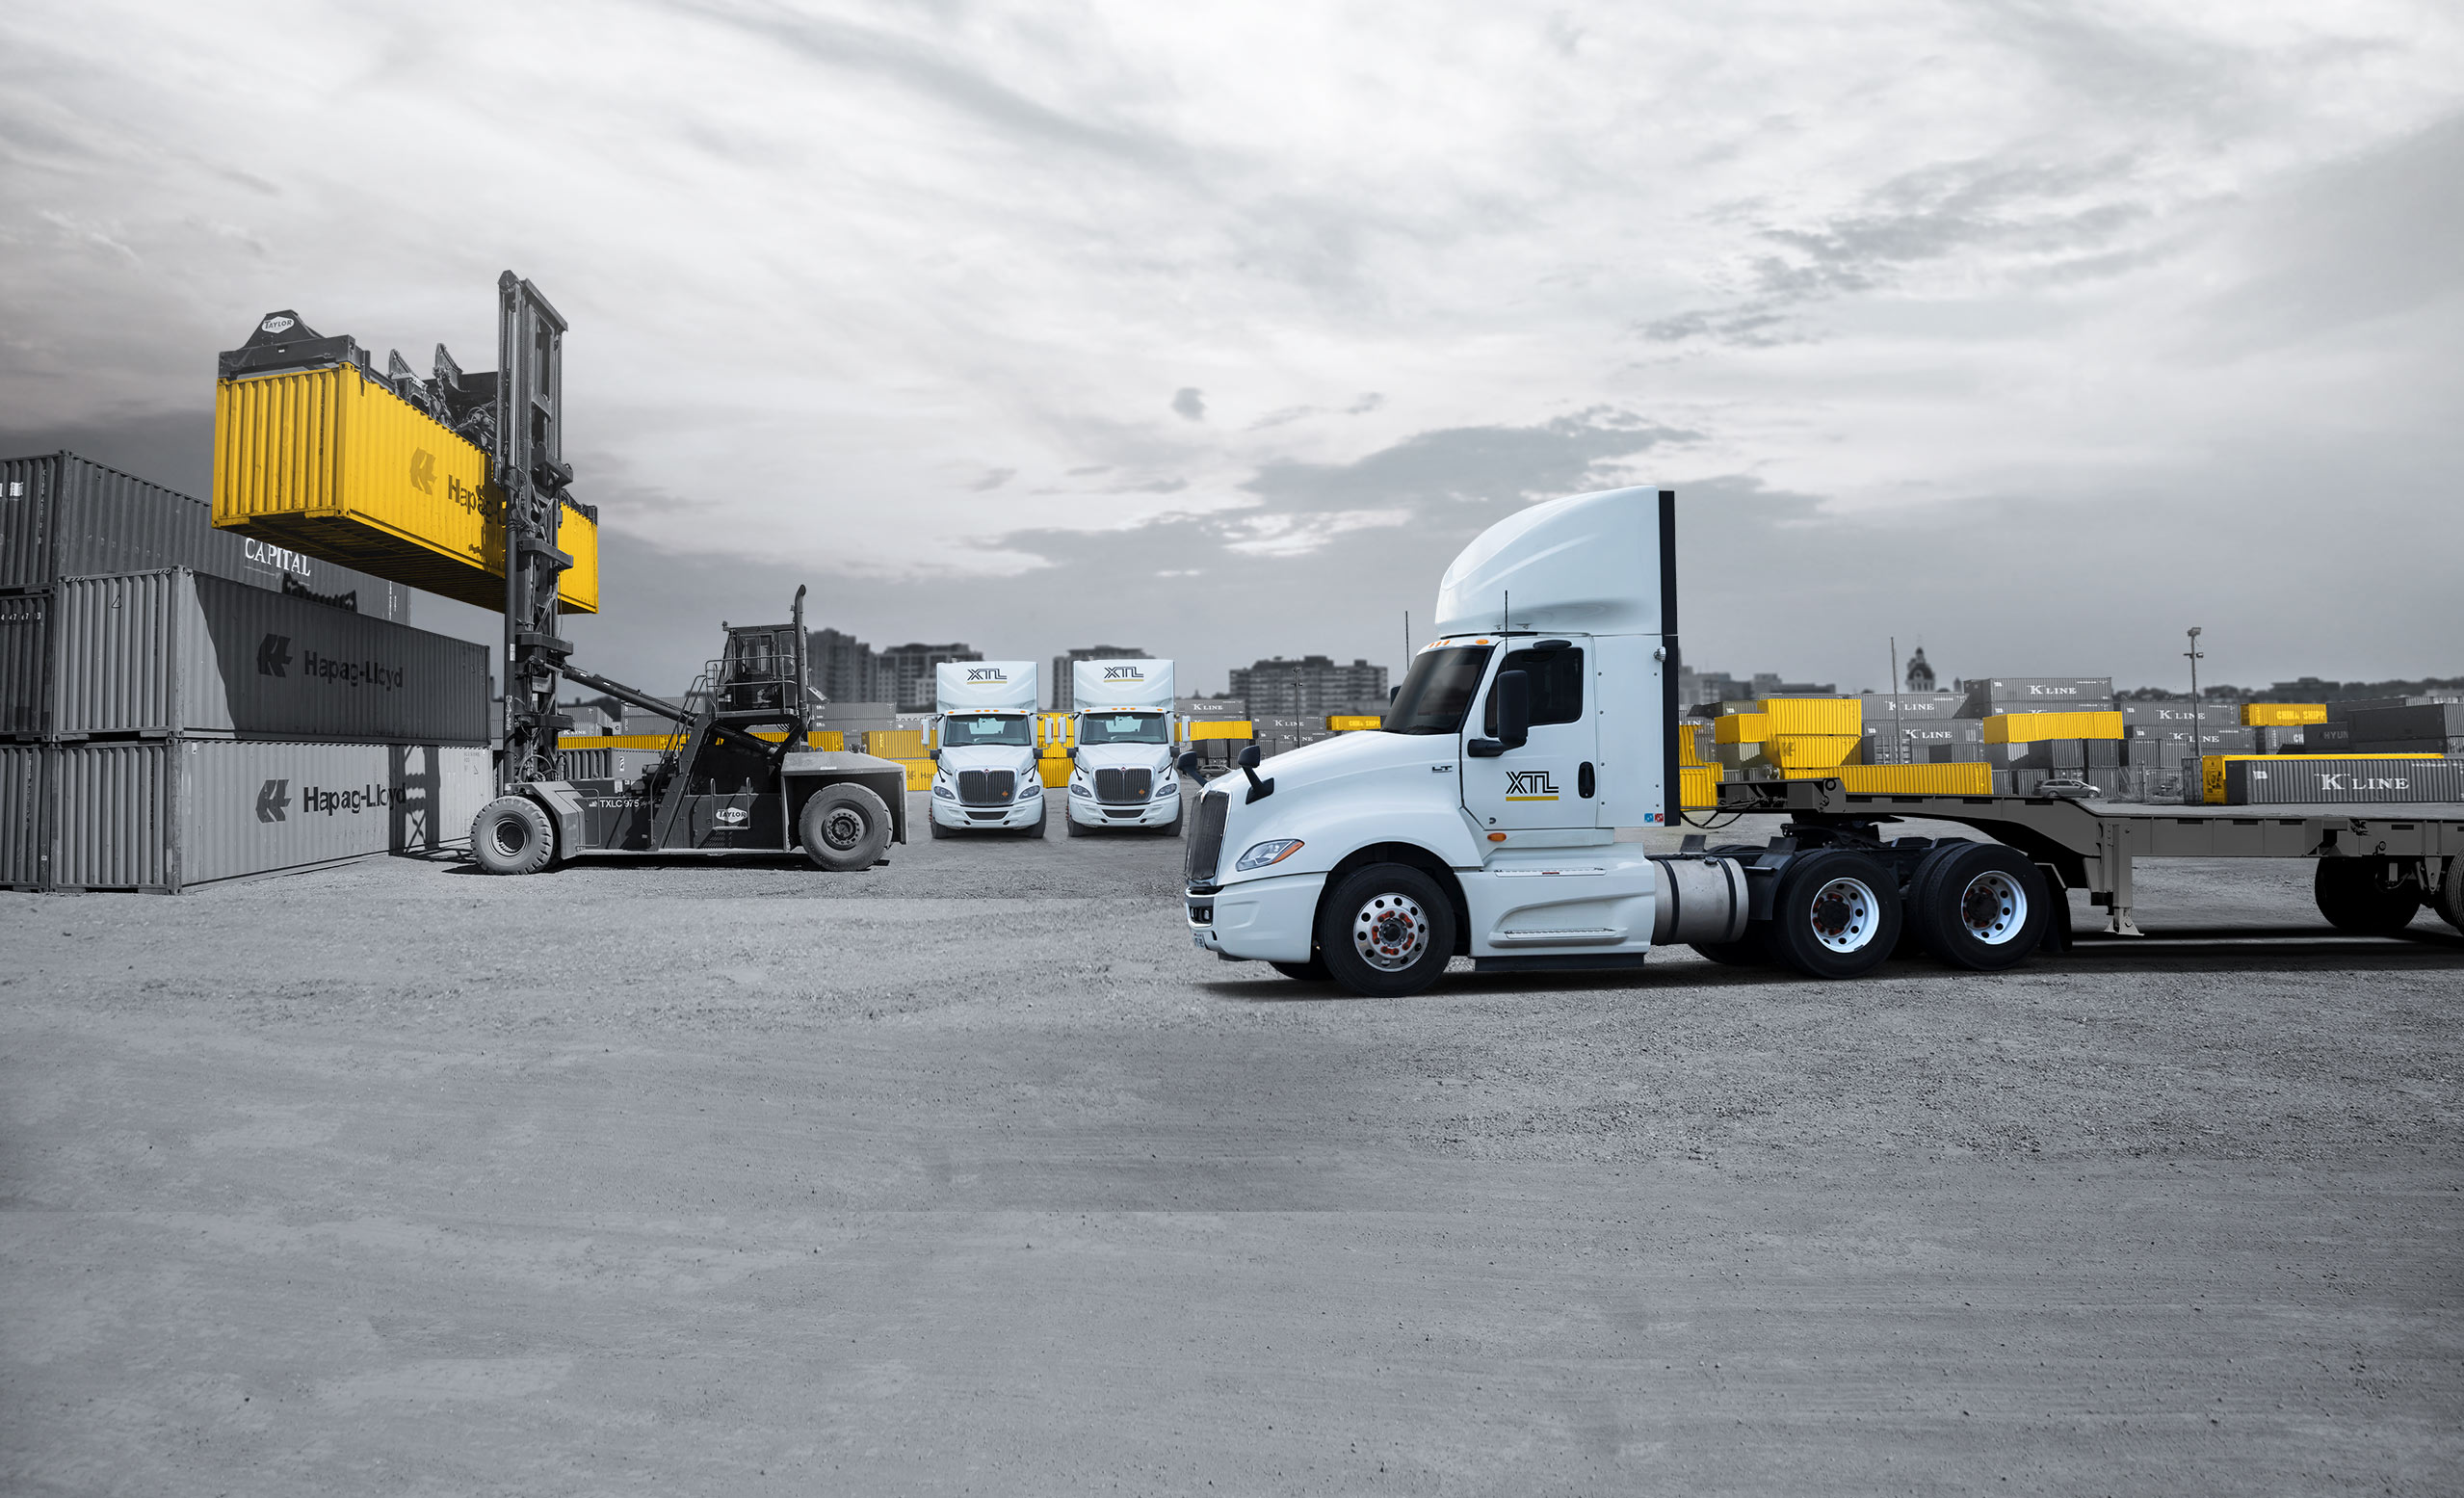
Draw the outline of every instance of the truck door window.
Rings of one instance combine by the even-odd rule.
[[[1584,650],[1572,647],[1543,650],[1528,649],[1508,651],[1499,671],[1523,670],[1530,680],[1532,709],[1532,726],[1578,722],[1583,717]],[[1497,732],[1496,696],[1492,691],[1484,708],[1483,731],[1493,738]]]
[[[1448,647],[1425,651],[1415,658],[1386,715],[1383,731],[1418,735],[1451,735],[1458,731],[1481,681],[1493,647],[1486,645]]]

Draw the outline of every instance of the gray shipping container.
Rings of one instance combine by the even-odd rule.
[[[309,868],[383,853],[431,853],[467,844],[471,821],[495,792],[490,757],[485,749],[441,746],[290,744],[174,739],[98,744],[0,746],[0,802],[13,798],[31,812],[0,825],[0,870],[19,888],[173,891],[211,881]]]
[[[2122,716],[2126,730],[2143,727],[2190,727],[2194,719],[2193,703],[2187,699],[2125,700],[2114,704]],[[2196,709],[2196,720],[2203,728],[2241,723],[2239,707],[2218,703],[2202,703]]]
[[[1965,697],[1958,716],[1979,718],[2016,712],[2109,710],[2113,706],[2114,691],[2111,678],[2023,677],[1967,681]]]
[[[1910,723],[1955,720],[1964,701],[1961,696],[1951,694],[1929,695],[1872,695],[1861,697],[1863,724],[1869,729],[1884,726],[1896,719]]]
[[[336,564],[301,555],[259,539],[214,529],[209,504],[69,454],[56,453],[0,460],[0,591],[47,590],[64,579],[182,566],[257,588],[325,601],[370,618],[407,622],[410,589]]]
[[[2448,803],[2464,802],[2464,761],[2452,759],[2391,760],[2354,759],[2234,760],[2225,765],[2225,803],[2246,805],[2318,802]]]
[[[2464,737],[2464,704],[2449,703],[2369,708],[2348,714],[2345,722],[2356,746],[2371,744]]]
[[[49,723],[48,684],[53,600],[48,592],[0,594],[0,738],[40,734]]]
[[[2420,695],[2414,696],[2369,699],[2349,699],[2325,703],[2329,723],[2344,723],[2354,714],[2375,710],[2457,702],[2457,697],[2451,695]]]
[[[187,733],[301,741],[485,744],[488,721],[488,647],[175,567],[114,577],[66,580],[50,601],[48,620],[0,618],[0,662],[23,660],[25,647],[7,634],[46,633],[43,685],[37,694],[23,694],[23,677],[12,684],[8,715],[16,731],[73,736]]]

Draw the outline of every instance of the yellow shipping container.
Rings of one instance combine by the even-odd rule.
[[[2007,714],[1989,717],[1983,721],[1982,739],[1987,744],[2020,744],[2058,740],[2121,740],[2124,736],[2123,716],[2118,710]]]
[[[1853,698],[1798,697],[1795,698],[1764,698],[1760,704],[1760,714],[1767,722],[1766,736],[1789,735],[1859,736],[1863,732],[1861,700]]]
[[[1382,717],[1356,715],[1330,715],[1325,720],[1328,730],[1334,732],[1367,731],[1382,728]]]
[[[486,455],[354,364],[222,381],[217,385],[213,500],[214,524],[501,614],[504,607],[503,495],[488,480]],[[575,563],[559,577],[559,607],[575,614],[599,610],[599,550],[595,520],[568,502],[562,510],[558,544]]]
[[[1863,740],[1857,735],[1774,734],[1763,742],[1763,756],[1769,762],[1785,769],[1833,768],[1848,764],[1859,753]]]
[[[1074,761],[1065,756],[1041,756],[1037,761],[1038,779],[1046,788],[1059,788],[1067,786],[1074,768]]]
[[[2292,726],[2327,723],[2326,704],[2292,703],[2254,703],[2242,705],[2241,723],[2246,726]]]
[[[1706,767],[1689,766],[1680,768],[1680,802],[1682,807],[1691,809],[1709,809],[1717,806],[1717,787],[1721,778],[1717,770]]]
[[[1863,766],[1847,765],[1828,769],[1790,769],[1783,773],[1787,779],[1840,779],[1844,790],[1853,794],[1879,794],[1978,796],[1992,794],[1991,767],[1982,763],[1953,763],[1947,764]]]
[[[2259,754],[2211,755],[2201,757],[2203,799],[2207,804],[2225,804],[2225,764],[2235,760],[2259,760],[2274,763],[2292,760],[2346,759],[2409,761],[2425,759],[2436,760],[2445,757],[2437,753],[2320,754],[2266,755]]]
[[[1211,740],[1249,740],[1255,737],[1253,722],[1247,721],[1215,720],[1191,720],[1187,724],[1189,740],[1193,742]]]
[[[1719,717],[1713,722],[1715,744],[1723,745],[1762,743],[1769,735],[1769,718],[1762,713],[1741,713]]]
[[[926,760],[928,753],[925,729],[878,729],[864,733],[865,747],[864,751],[878,757],[900,760]]]

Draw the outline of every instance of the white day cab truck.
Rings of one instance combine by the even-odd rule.
[[[1075,661],[1072,672],[1073,732],[1065,832],[1074,837],[1099,828],[1149,830],[1166,836],[1179,836],[1184,824],[1183,788],[1174,764],[1175,723],[1173,714],[1174,668],[1170,660],[1123,659]]]
[[[1042,838],[1046,825],[1046,801],[1037,769],[1035,720],[1039,703],[1036,668],[1034,662],[945,662],[936,666],[936,715],[931,727],[935,770],[930,796],[931,837],[940,840],[969,829]]]
[[[1426,989],[1458,955],[1482,971],[1638,967],[1653,946],[1683,942],[1718,962],[1781,964],[1813,978],[1857,977],[1908,945],[1962,969],[2002,970],[2069,940],[2069,888],[2110,910],[2109,933],[2132,936],[2132,862],[2136,856],[2315,858],[2319,908],[2344,932],[2398,933],[2427,899],[2464,928],[2464,805],[2149,806],[2026,797],[1847,793],[1840,779],[1723,782],[1718,813],[1780,813],[1792,819],[1763,846],[1709,846],[1689,835],[1678,853],[1651,855],[1616,831],[1679,825],[1675,494],[1624,488],[1536,504],[1489,528],[1455,559],[1439,585],[1434,641],[1417,652],[1379,731],[1348,733],[1276,757],[1265,776],[1254,745],[1196,801],[1186,854],[1188,925],[1198,947],[1371,996]],[[1999,841],[1889,836],[1885,826],[1904,817],[1963,823]]]

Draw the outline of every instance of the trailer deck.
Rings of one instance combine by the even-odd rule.
[[[2083,888],[2109,912],[2107,933],[2134,935],[2132,864],[2136,858],[2331,858],[2451,859],[2464,856],[2464,803],[2321,803],[2245,806],[2113,802],[2009,795],[1950,796],[1846,792],[1839,780],[1723,781],[1717,788],[1717,814],[1783,814],[1815,826],[1848,827],[1915,819],[1949,822],[1975,828],[2058,872],[2068,888]]]

